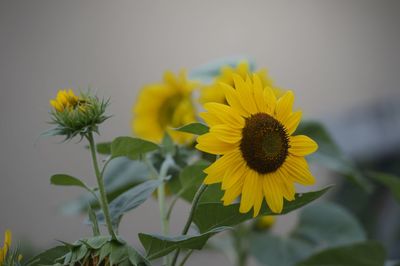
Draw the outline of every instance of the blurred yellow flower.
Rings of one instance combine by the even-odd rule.
[[[6,257],[11,245],[12,239],[12,234],[10,230],[6,230],[5,234],[5,238],[3,247],[1,248],[0,249],[0,266],[3,266],[4,260],[5,262]]]
[[[244,79],[248,76],[252,76],[248,62],[242,61],[234,68],[230,66],[226,66],[222,67],[220,71],[220,75],[216,77],[213,83],[209,85],[205,85],[201,90],[200,95],[200,103],[204,104],[208,102],[213,102],[222,103],[226,104],[225,94],[220,84],[221,83],[227,84],[235,88],[233,76],[238,75]],[[265,69],[263,69],[255,73],[261,81],[263,87],[269,86],[274,92],[276,96],[282,95],[282,90],[278,88],[273,85],[273,81],[269,78]]]
[[[269,229],[275,224],[276,220],[275,216],[270,215],[266,215],[258,218],[255,224],[256,229],[259,230],[265,230]]]
[[[56,111],[61,112],[62,112],[67,109],[74,109],[79,103],[79,97],[75,95],[73,91],[70,88],[68,91],[66,89],[62,90],[59,90],[55,99],[50,100],[50,104]]]
[[[132,127],[134,134],[142,138],[158,142],[160,142],[167,131],[174,141],[180,144],[186,144],[193,139],[193,135],[173,130],[173,129],[196,121],[196,115],[195,108],[192,102],[192,92],[197,83],[192,82],[187,79],[185,71],[181,71],[178,76],[167,70],[164,75],[164,80],[160,83],[150,84],[143,87],[133,108],[134,117],[132,121]]]
[[[211,128],[209,132],[197,138],[197,149],[209,153],[223,156],[204,170],[207,175],[204,184],[222,183],[222,189],[226,191],[222,199],[225,205],[229,205],[241,194],[240,213],[247,213],[253,208],[255,217],[259,214],[264,197],[271,211],[275,213],[282,213],[284,198],[291,202],[295,197],[295,190],[294,183],[309,185],[313,184],[315,180],[304,157],[316,151],[318,146],[313,140],[304,135],[292,136],[300,122],[302,113],[300,111],[292,112],[294,100],[294,95],[290,90],[278,99],[270,87],[264,87],[258,75],[244,79],[238,75],[233,75],[235,88],[227,84],[221,84],[227,100],[228,105],[217,103],[208,103],[203,106],[207,112],[199,114]]]

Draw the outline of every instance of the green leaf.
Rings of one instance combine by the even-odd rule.
[[[138,159],[144,154],[158,149],[159,147],[158,145],[152,142],[138,138],[126,137],[118,137],[112,142],[111,147],[111,153],[113,158],[122,156],[127,157],[132,160]]]
[[[249,240],[250,245],[249,249],[251,254],[261,265],[276,266],[292,266],[298,261],[312,254],[313,249],[306,240],[302,239],[292,238],[285,238],[270,234],[253,234]]]
[[[360,224],[352,214],[336,204],[325,202],[318,202],[302,209],[300,213],[298,223],[294,230],[286,237],[280,237],[269,234],[252,234],[249,239],[250,247],[250,251],[255,258],[262,264],[278,266],[291,266],[300,260],[304,259],[322,248],[334,247],[366,240],[366,235]]]
[[[130,189],[147,180],[149,175],[149,169],[142,161],[133,161],[125,157],[120,157],[112,160],[108,165],[104,173],[104,182],[106,187],[107,197],[110,202],[123,193]],[[93,209],[99,208],[97,200],[89,193],[83,195],[79,198],[69,202],[64,205],[62,211],[67,214],[84,213],[87,211],[88,201]]]
[[[145,258],[136,250],[132,247],[131,246],[127,246],[127,251],[130,264],[131,263],[135,266],[149,266],[151,265],[149,261]]]
[[[201,123],[192,123],[188,124],[174,130],[193,134],[198,135],[202,135],[208,132],[209,132],[209,128],[205,125]]]
[[[126,247],[126,245],[122,245],[118,243],[112,242],[111,244],[110,263],[112,265],[119,265],[119,263],[128,258],[128,253]]]
[[[201,160],[195,163],[184,168],[181,172],[179,176],[179,180],[181,185],[181,197],[189,202],[192,202],[192,200],[196,192],[202,183],[206,175],[203,171],[203,170],[209,166],[209,162]]]
[[[390,174],[378,172],[368,172],[368,176],[385,186],[389,189],[397,201],[400,203],[400,177]]]
[[[99,154],[108,155],[112,154],[111,153],[111,142],[103,142],[101,143],[97,143],[96,145],[96,149]]]
[[[141,233],[139,234],[139,238],[142,244],[145,249],[147,254],[147,258],[151,260],[164,256],[175,250],[179,248],[188,249],[202,249],[206,243],[209,238],[217,233],[221,232],[232,228],[228,227],[219,227],[202,234],[198,235],[183,235],[175,237],[168,237],[157,235],[153,235]]]
[[[239,210],[240,203],[233,204],[225,207],[221,202],[212,202],[210,203],[200,203],[198,206],[194,215],[194,222],[202,233],[223,226],[233,226],[253,218],[253,213],[250,212],[245,214],[240,213]],[[285,214],[306,205],[325,194],[330,187],[328,187],[319,191],[297,194],[296,193],[295,200],[288,202],[286,200],[281,214]],[[259,216],[268,215],[277,215],[268,208],[264,202],[261,210]]]
[[[77,178],[69,175],[63,174],[55,174],[57,175],[53,175],[50,180],[51,184],[61,186],[76,186],[81,187],[85,189],[89,189],[88,188],[84,182]]]
[[[303,134],[308,136],[318,143],[318,148],[317,152],[309,156],[310,159],[315,161],[334,171],[343,175],[354,183],[358,185],[366,191],[371,191],[372,189],[371,185],[365,178],[362,174],[360,170],[356,167],[354,163],[344,155],[326,129],[322,124],[314,121],[302,121],[296,131],[296,135],[303,135]]]
[[[147,200],[161,183],[159,180],[150,180],[136,186],[120,195],[109,204],[110,213],[112,221],[114,226],[118,225],[121,218],[122,218],[123,214],[137,207]],[[104,216],[100,210],[97,216],[99,223],[103,224],[105,223]]]
[[[56,259],[60,258],[69,252],[69,248],[65,246],[57,246],[43,252],[28,260],[25,265],[30,266],[49,265],[53,265]]]
[[[323,265],[330,266],[328,265],[337,266],[383,266],[385,262],[386,253],[380,242],[370,241],[339,247],[329,249],[322,251],[303,261],[297,264],[297,266],[318,266]]]

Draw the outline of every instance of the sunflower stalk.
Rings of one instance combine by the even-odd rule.
[[[184,228],[182,231],[182,235],[186,235],[188,232],[191,224],[193,220],[194,215],[197,208],[197,206],[200,200],[202,195],[205,191],[207,189],[207,185],[206,185],[203,183],[199,188],[196,193],[193,199],[191,208],[188,219],[187,220]],[[175,266],[178,258],[179,257],[180,249],[177,249],[174,255],[171,266]]]
[[[89,143],[89,145],[92,157],[93,165],[99,189],[100,195],[100,199],[99,203],[102,209],[105,219],[107,227],[109,233],[112,237],[113,239],[117,239],[117,237],[115,233],[112,225],[111,218],[109,211],[109,207],[105,189],[105,187],[102,173],[99,168],[98,163],[96,152],[96,147],[92,131],[90,131],[85,135]]]
[[[238,266],[245,266],[246,264],[247,259],[248,255],[248,248],[247,235],[250,233],[247,227],[243,225],[238,225],[235,229],[235,230],[231,232],[231,234],[235,248],[237,251],[235,259],[235,265]]]

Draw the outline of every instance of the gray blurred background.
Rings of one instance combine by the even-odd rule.
[[[400,124],[400,111],[396,104],[400,98],[399,86],[400,82],[400,1],[151,1],[34,1],[0,0],[0,86],[1,90],[0,119],[1,126],[0,137],[1,156],[0,165],[0,235],[7,227],[13,231],[16,239],[30,241],[36,248],[44,248],[55,243],[55,239],[73,241],[82,236],[90,234],[90,229],[82,224],[82,217],[64,216],[57,211],[61,203],[76,197],[82,191],[53,187],[48,182],[52,174],[65,172],[81,177],[93,185],[93,179],[88,151],[76,143],[61,144],[57,138],[37,138],[47,128],[49,99],[55,97],[58,88],[95,88],[99,95],[111,96],[110,113],[115,116],[102,126],[100,140],[106,141],[120,135],[130,135],[131,108],[138,91],[143,84],[160,80],[164,70],[191,69],[219,58],[242,54],[254,59],[260,68],[266,67],[279,87],[294,89],[297,95],[296,104],[302,108],[306,117],[323,119],[345,151],[352,156],[371,157],[373,152],[380,153],[390,152],[399,142]],[[149,200],[123,220],[121,231],[130,243],[137,243],[137,232],[159,232],[158,210],[154,200]],[[195,255],[188,265],[230,265],[222,255],[212,253],[208,256]],[[187,214],[187,205],[178,203],[176,214],[172,221],[173,232],[179,232]],[[288,216],[277,227],[285,227],[292,222],[293,216]]]

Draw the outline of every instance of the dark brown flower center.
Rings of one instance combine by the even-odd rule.
[[[245,125],[242,131],[242,140],[240,145],[240,149],[243,157],[249,167],[259,173],[264,174],[276,171],[284,162],[288,154],[289,142],[289,137],[283,125],[273,117],[265,113],[256,113],[247,118],[246,119]]]

